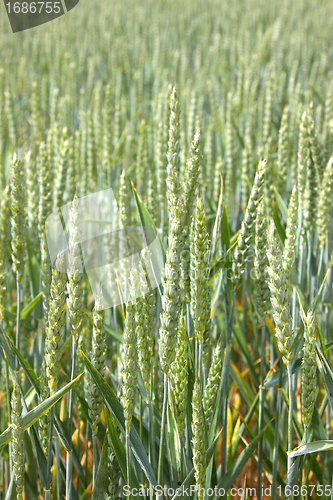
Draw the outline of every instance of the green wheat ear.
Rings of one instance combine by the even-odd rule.
[[[42,236],[41,245],[41,284],[43,299],[43,307],[45,322],[46,324],[49,310],[49,304],[51,283],[52,277],[51,264],[48,250],[46,236],[45,231]]]
[[[279,133],[278,158],[278,189],[281,196],[284,197],[286,192],[287,170],[289,161],[288,140],[288,107],[286,106],[283,111]]]
[[[11,405],[12,411],[11,415],[12,421],[12,449],[13,469],[13,473],[16,489],[17,500],[23,500],[24,477],[25,469],[24,444],[24,431],[22,415],[22,408],[21,395],[18,383],[14,379],[14,386],[11,399]]]
[[[310,153],[310,151],[308,148],[305,159],[306,171],[306,181],[304,189],[303,216],[303,220],[301,236],[305,240],[308,231],[312,232],[315,224],[317,211],[318,197],[318,179],[314,161]]]
[[[178,340],[177,343],[177,353],[175,361],[171,364],[171,369],[173,384],[173,389],[175,412],[175,416],[180,436],[184,436],[184,430],[187,407],[187,396],[188,374],[188,338],[184,318],[182,315],[179,322]]]
[[[170,111],[169,126],[169,136],[167,156],[167,176],[166,181],[167,189],[166,193],[168,202],[168,208],[171,216],[177,206],[180,198],[180,160],[179,156],[180,148],[180,127],[179,123],[180,111],[177,92],[175,86],[171,92],[169,104]]]
[[[307,128],[308,118],[306,112],[304,112],[301,118],[299,131],[298,150],[297,157],[298,155],[297,164],[297,177],[299,205],[299,209],[303,208],[304,201],[304,197],[306,181],[306,163],[308,147],[309,147],[308,143]]]
[[[142,263],[142,269],[139,273],[139,281],[140,289],[137,291],[139,296],[136,301],[136,310],[135,315],[136,325],[136,331],[138,346],[139,364],[148,399],[151,397],[151,367],[154,343],[154,337],[156,329],[156,292],[150,290],[150,283],[148,271],[150,264],[151,253],[148,247],[141,251]]]
[[[232,96],[230,91],[227,97],[226,124],[226,151],[227,159],[226,163],[225,182],[225,204],[228,216],[230,218],[232,211],[232,205],[234,201],[234,164],[235,148],[234,133],[232,123],[233,114],[232,111]]]
[[[285,243],[283,255],[283,266],[287,282],[291,279],[296,253],[296,244],[298,213],[297,185],[295,185],[293,189],[288,208],[288,218],[287,222]]]
[[[47,218],[52,211],[52,178],[51,171],[47,155],[46,146],[43,141],[40,145],[38,160],[39,170],[39,195],[40,193],[38,211],[39,235],[41,240],[45,231],[45,223]]]
[[[317,388],[317,375],[316,348],[315,325],[314,313],[310,308],[306,316],[302,312],[302,318],[304,325],[304,352],[302,364],[303,364],[303,370],[301,400],[301,410],[303,423],[305,431],[307,432],[310,426],[316,398]]]
[[[257,309],[262,320],[267,316],[270,306],[270,293],[268,285],[268,275],[267,268],[268,264],[267,249],[267,224],[265,214],[265,206],[263,200],[262,200],[258,207],[256,219],[255,251],[254,268],[257,302]]]
[[[50,432],[50,424],[51,416],[49,411],[39,420],[39,433],[41,442],[44,452],[47,457],[48,454],[48,448]],[[40,401],[44,401],[50,397],[50,391],[48,383],[48,380],[46,372],[46,363],[44,358],[41,369],[40,380]]]
[[[311,154],[312,159],[316,170],[319,182],[323,181],[322,180],[323,174],[325,167],[325,153],[324,146],[322,145],[318,135],[313,117],[313,101],[310,106],[310,110],[308,124],[308,133],[309,143]]]
[[[192,441],[193,449],[193,462],[195,473],[195,478],[198,489],[198,499],[203,500],[203,493],[205,486],[206,469],[205,456],[205,439],[204,418],[204,414],[202,408],[202,392],[196,380],[194,387],[192,398],[192,431],[193,437]]]
[[[121,475],[121,469],[116,455],[109,436],[108,435],[108,440],[109,448],[108,446],[109,468],[109,477],[108,496],[108,500],[117,500],[119,492],[119,482]]]
[[[13,161],[11,175],[11,207],[12,215],[11,219],[12,247],[12,251],[13,269],[16,274],[17,280],[18,282],[22,282],[25,263],[25,230],[26,226],[25,197],[24,172],[21,162],[15,155]]]
[[[6,288],[6,272],[5,272],[7,256],[8,236],[8,217],[10,210],[10,204],[9,185],[4,189],[0,205],[0,321],[2,321],[5,308]]]
[[[182,231],[180,212],[178,204],[172,213],[171,220],[171,224],[168,241],[169,243],[167,251],[164,273],[162,304],[162,309],[160,317],[160,334],[159,353],[162,370],[165,374],[169,372],[171,363],[174,361],[176,353],[178,326],[180,307],[179,301],[180,297],[180,259]]]
[[[186,166],[185,173],[185,179],[183,185],[183,201],[182,214],[183,236],[183,244],[184,248],[182,253],[181,274],[181,279],[180,286],[183,291],[186,303],[190,301],[190,289],[191,285],[190,272],[190,227],[195,206],[195,196],[198,185],[200,166],[202,162],[201,144],[200,133],[199,130],[195,135],[190,147],[189,159]]]
[[[271,294],[271,304],[273,308],[273,314],[276,330],[276,336],[279,350],[283,357],[284,362],[288,363],[293,359],[294,355],[291,349],[293,341],[293,335],[292,322],[289,303],[288,302],[288,293],[285,272],[283,268],[282,254],[275,227],[274,221],[272,219],[268,233],[268,249],[267,253],[269,262],[268,272],[269,276],[269,286]]]
[[[215,402],[217,397],[221,374],[222,366],[222,351],[221,342],[219,342],[215,348],[210,369],[209,372],[207,384],[204,393],[203,405],[204,409],[205,419],[208,425],[212,417],[215,406]]]
[[[60,254],[57,259],[56,268],[52,270],[51,296],[48,309],[48,319],[46,327],[45,354],[46,374],[51,395],[55,392],[59,374],[61,369],[60,362],[62,351],[62,332],[65,322],[65,314],[66,292],[67,277],[65,267],[65,254]]]
[[[318,226],[320,246],[323,249],[327,240],[327,235],[331,226],[332,200],[333,172],[333,157],[331,157],[327,164],[323,175],[323,179],[322,188],[319,193],[318,208],[318,221],[317,219]]]
[[[245,142],[244,147],[242,151],[242,159],[241,182],[241,205],[246,208],[250,192],[250,187],[249,182],[252,176],[252,170],[251,166],[252,158],[252,147],[250,133],[250,125],[247,121],[245,132]],[[218,197],[218,193],[215,198],[216,200]]]
[[[5,263],[3,258],[1,256],[0,261],[0,321],[2,321],[4,317],[3,315],[4,313],[5,307],[6,287],[6,286]],[[0,253],[3,255],[3,252]]]
[[[195,336],[202,342],[205,331],[209,305],[207,300],[209,296],[208,289],[209,264],[210,252],[209,238],[206,227],[205,208],[200,197],[197,201],[196,213],[192,235],[191,254],[191,310],[193,319]]]
[[[129,293],[129,297],[130,299],[127,304],[126,313],[124,333],[123,356],[122,383],[122,404],[124,409],[125,425],[126,430],[129,430],[134,412],[137,389],[137,375],[136,373],[138,365],[137,340],[136,333],[135,310],[135,297],[139,284],[139,279],[137,271],[133,269],[130,276]]]
[[[234,287],[238,287],[240,280],[244,273],[252,240],[253,233],[253,229],[255,222],[257,208],[262,198],[265,179],[266,167],[266,160],[260,162],[258,168],[254,182],[241,227],[241,232],[236,249],[235,249],[232,268],[233,272],[233,277],[232,279]]]
[[[76,192],[73,200],[69,216],[70,220],[69,239],[69,264],[70,268],[68,274],[68,297],[67,301],[69,313],[69,320],[71,327],[72,335],[77,336],[81,324],[82,306],[82,296],[83,266],[80,248],[80,244],[82,237],[82,226],[80,210],[80,201]]]
[[[93,330],[91,356],[91,362],[98,372],[103,376],[105,366],[104,357],[106,350],[106,335],[104,325],[104,311],[100,310],[102,306],[102,302],[101,293],[96,294],[95,305],[93,312]],[[93,434],[96,434],[99,420],[104,404],[104,399],[97,385],[91,380],[89,387],[88,401],[89,403],[89,415],[91,419],[91,426]]]
[[[29,238],[32,245],[36,248],[36,252],[40,251],[39,250],[38,223],[38,179],[37,170],[34,162],[31,157],[31,151],[28,151],[25,156],[24,160],[26,181],[27,191],[27,222]]]

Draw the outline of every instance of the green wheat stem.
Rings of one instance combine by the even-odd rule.
[[[325,334],[325,342],[328,343],[330,338],[330,325],[329,321],[330,317],[330,308],[326,303],[324,307],[324,312]],[[326,410],[326,424],[327,438],[330,439],[331,426],[330,421],[331,423],[331,410],[330,405],[327,405]],[[328,276],[327,281],[328,285],[327,286],[331,285],[329,289],[333,288],[332,287],[332,267],[331,265],[328,272]],[[327,241],[326,244],[327,246]]]
[[[66,464],[66,500],[70,500],[71,498],[72,471],[73,458],[72,451],[67,451],[66,454],[67,459]],[[68,434],[71,440],[72,438],[73,416],[73,401],[74,397],[72,389],[69,393],[68,414]],[[71,377],[71,381],[73,381],[75,377],[76,362],[77,346],[77,341],[76,336],[72,335],[72,354]]]
[[[52,443],[53,430],[54,416],[54,406],[53,406],[50,411],[49,433],[48,445],[47,454],[47,471],[49,483],[51,484],[51,469],[53,456]],[[49,490],[45,490],[45,492],[47,495]]]
[[[221,384],[222,390],[219,395],[218,410],[220,409],[221,403],[223,404],[222,413],[222,425],[223,429],[227,429],[227,409],[228,405],[227,394],[227,389],[229,377],[230,363],[232,349],[232,345],[230,343],[226,345],[224,357],[222,373]],[[227,451],[227,442],[226,431],[222,435],[221,460],[221,476],[223,477],[226,471]],[[223,439],[223,435],[225,436]]]
[[[47,490],[44,490],[44,500],[51,500],[52,496],[51,498],[51,489]]]
[[[236,302],[236,289],[234,289],[233,294],[232,305],[232,309],[231,313],[230,320],[227,332],[227,343],[231,343],[232,336],[232,332],[235,314]]]
[[[97,468],[97,438],[95,433],[94,432],[92,436],[93,454],[93,491],[94,489],[96,484]]]
[[[139,408],[140,414],[140,421],[139,434],[141,442],[143,441],[143,399],[141,395],[139,396],[140,402]],[[142,469],[141,474],[141,484],[144,484],[144,474]]]
[[[69,319],[71,327],[72,341],[71,378],[72,382],[75,377],[78,338],[78,334],[81,323],[82,305],[81,306],[82,294],[81,287],[83,279],[82,268],[82,259],[80,249],[81,228],[80,211],[80,201],[76,193],[72,202],[69,216],[70,220],[69,237],[69,259],[68,286],[68,305]],[[71,490],[71,485],[73,458],[72,451],[67,451],[66,454],[67,459],[66,464],[66,500],[70,500]],[[74,392],[70,389],[68,404],[68,433],[70,440],[72,440]]]
[[[127,485],[129,485],[131,484],[130,471],[130,429],[126,429],[125,441],[126,453],[126,472],[127,476],[126,477],[127,481]]]
[[[225,302],[226,326],[226,345],[224,358],[223,362],[222,377],[222,395],[221,393],[223,403],[222,414],[222,427],[227,430],[228,418],[228,414],[227,409],[228,403],[227,399],[229,374],[230,368],[230,363],[232,347],[231,340],[232,342],[232,331],[234,319],[236,302],[236,286],[234,286],[232,305],[232,309],[230,319],[228,322],[228,310],[225,298]],[[227,451],[227,434],[225,431],[222,435],[221,460],[221,473],[223,477],[226,471]],[[220,408],[221,401],[219,400],[218,408]]]
[[[153,367],[152,362],[150,367],[151,373],[151,378],[150,397],[148,402],[149,422],[149,440],[150,444],[149,449],[149,458],[151,463],[155,463],[155,431],[154,420],[153,397]]]
[[[164,372],[164,383],[163,404],[162,415],[160,435],[159,452],[158,466],[157,481],[157,485],[161,485],[163,465],[164,448],[165,432],[166,414],[167,410],[168,392],[168,373]]]
[[[17,281],[16,286],[17,286],[17,290],[16,294],[17,298],[17,308],[16,327],[16,347],[18,351],[20,351],[21,337],[21,285],[20,281]],[[18,370],[19,368],[19,360],[17,356],[16,358],[15,365],[15,369]]]
[[[293,395],[292,382],[293,378],[292,375],[292,364],[289,360],[287,365],[288,379],[288,392],[289,398],[288,421],[288,452],[291,452],[293,448]],[[293,459],[288,454],[287,474],[287,478],[291,470]]]
[[[11,405],[12,409],[11,413],[12,423],[12,437],[13,435],[12,444],[13,466],[11,472],[16,488],[17,500],[22,500],[23,498],[25,469],[24,442],[24,430],[22,412],[22,400],[21,391],[15,374],[13,376],[13,389],[11,397]]]
[[[313,298],[312,274],[312,239],[310,231],[308,229],[307,234],[307,246],[308,244],[307,253],[307,279],[308,293],[309,301],[311,302]]]
[[[86,445],[85,449],[86,457],[88,454],[88,446],[89,442],[88,438],[89,436],[90,424],[88,420],[86,427]],[[87,488],[87,484],[88,468],[88,461],[86,461],[85,468],[85,488]]]
[[[57,494],[57,500],[61,500],[61,494],[62,480],[60,466],[60,448],[59,441],[57,438],[55,441],[55,454],[56,474]]]
[[[325,252],[325,248],[321,247],[319,251],[319,259],[317,275],[317,286],[319,286],[322,272],[323,265]]]
[[[303,237],[302,239],[301,237],[300,246],[300,252],[299,265],[298,282],[300,287],[303,287],[304,283],[304,268],[306,249]]]
[[[259,434],[263,429],[264,421],[264,389],[265,363],[265,350],[264,352],[265,340],[266,327],[264,323],[261,329],[260,358],[261,356],[260,371],[260,378],[259,411],[259,415],[258,430]],[[261,500],[262,476],[263,445],[264,444],[263,435],[258,444],[258,454],[257,493],[257,499]]]
[[[9,370],[7,362],[5,365],[6,389],[7,400],[8,414],[8,421],[11,421],[11,407],[9,399],[10,392],[9,375]],[[10,470],[13,470],[13,464],[12,447],[12,443],[10,442],[8,446],[9,448],[9,458]]]
[[[275,432],[273,453],[272,466],[272,500],[276,500],[277,488],[277,481],[278,461],[279,439],[279,430],[280,432],[279,425],[280,418],[281,400],[282,398],[281,393],[281,389],[279,389],[278,392],[276,404],[276,417]]]
[[[152,390],[153,384],[151,384],[151,397],[149,398],[148,405],[149,428],[148,437],[149,435],[149,459],[150,463],[154,463],[155,461],[155,438],[154,417],[153,411],[152,394]],[[151,500],[153,498],[152,494],[151,496]]]

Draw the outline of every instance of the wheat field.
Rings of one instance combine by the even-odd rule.
[[[0,9],[0,500],[110,500],[141,497],[148,500],[287,499],[333,498],[332,422],[333,390],[332,354],[333,340],[332,292],[333,204],[333,71],[332,29],[333,5],[330,1],[202,0],[89,1],[83,0],[71,11],[46,25],[12,34],[3,4]],[[104,220],[94,220],[97,205]],[[54,237],[51,221],[61,229]],[[101,274],[102,265],[116,270]]]

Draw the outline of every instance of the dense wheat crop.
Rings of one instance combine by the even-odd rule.
[[[333,204],[333,95],[332,2],[245,0],[134,0],[90,2],[83,0],[70,13],[45,25],[15,35],[11,32],[3,4],[0,9],[0,346],[0,499],[94,500],[143,495],[148,499],[216,498],[332,498],[333,462],[332,416],[333,396],[332,348],[333,342],[332,292]],[[90,213],[81,215],[88,196],[103,192],[115,197],[112,220],[91,221],[106,228],[98,241],[83,242]],[[92,265],[83,257],[98,245],[103,263],[118,262],[118,272],[102,275],[112,291],[109,303],[100,280],[94,289],[91,279]],[[63,206],[67,205],[66,252],[51,253],[49,215],[65,224]],[[162,277],[154,284],[150,277],[154,255],[149,239],[159,242]],[[141,249],[141,266],[133,259],[127,279],[123,257],[134,239]]]

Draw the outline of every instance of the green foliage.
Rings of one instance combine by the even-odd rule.
[[[292,2],[193,0],[100,2],[92,8],[88,0],[81,0],[75,9],[48,24],[13,35],[5,15],[0,15],[0,327],[0,398],[0,500],[17,497],[32,500],[118,498],[128,478],[132,487],[156,485],[156,476],[170,489],[178,484],[227,489],[240,484],[259,489],[272,483],[272,499],[277,500],[280,486],[332,485],[332,430],[333,387],[332,362],[332,309],[333,105],[331,31],[332,1],[318,0],[315,10],[308,0]],[[147,270],[154,255],[149,249],[141,253],[143,266],[124,287],[117,282],[121,304],[103,312],[103,298],[92,293],[80,243],[85,221],[80,219],[80,198],[111,187],[117,201],[111,235],[115,247],[105,261],[119,258],[119,226],[143,226],[146,239],[157,237],[162,249],[161,264],[164,268],[158,288]],[[47,218],[56,209],[63,223],[69,211],[69,251],[51,263],[47,239]],[[133,243],[127,233],[126,245]],[[187,496],[174,494],[174,500]]]

